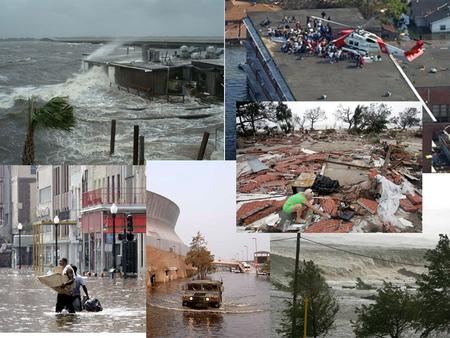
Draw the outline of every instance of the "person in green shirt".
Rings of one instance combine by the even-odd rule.
[[[308,189],[303,192],[300,192],[290,196],[284,204],[282,209],[285,213],[289,214],[296,213],[296,223],[302,223],[302,214],[305,208],[310,209],[314,212],[324,217],[330,218],[330,215],[321,211],[317,208],[312,205],[311,203],[314,197],[312,189]]]

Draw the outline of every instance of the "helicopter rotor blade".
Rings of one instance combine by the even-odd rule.
[[[344,27],[349,28],[353,28],[352,26],[348,25],[338,22],[332,20],[328,20],[323,18],[314,16],[310,16],[310,18],[311,18],[319,20],[330,23]]]

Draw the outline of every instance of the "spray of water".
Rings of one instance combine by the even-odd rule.
[[[90,60],[107,56],[111,54],[114,50],[122,46],[123,42],[118,41],[114,41],[102,46],[89,55],[86,59],[86,60]]]

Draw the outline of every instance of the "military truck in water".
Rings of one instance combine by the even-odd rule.
[[[210,307],[217,308],[221,307],[222,301],[223,284],[221,281],[207,280],[194,280],[187,283],[183,287],[182,305],[185,307],[200,309],[206,309]]]

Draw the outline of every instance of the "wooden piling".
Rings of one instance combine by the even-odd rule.
[[[138,125],[134,125],[133,142],[133,165],[137,165],[138,163],[138,154],[139,136],[139,127]]]
[[[111,121],[111,130],[110,147],[110,157],[113,153],[114,155],[115,145],[116,127],[116,120],[114,119],[112,120]]]
[[[140,136],[139,139],[139,165],[144,165],[145,161],[144,155],[145,145],[144,140],[144,136]]]
[[[198,155],[197,160],[203,160],[204,158],[205,153],[207,144],[208,143],[209,135],[211,135],[207,132],[204,132],[201,144]]]

